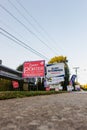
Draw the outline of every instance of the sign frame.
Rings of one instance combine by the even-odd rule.
[[[28,61],[24,62],[23,67],[23,72],[22,77],[25,78],[39,77],[44,77],[45,75],[45,60],[38,60],[36,61]]]
[[[57,63],[55,64],[47,64],[46,67],[47,73],[46,77],[57,77],[60,76],[58,77],[63,76],[65,75],[64,64],[65,63]]]

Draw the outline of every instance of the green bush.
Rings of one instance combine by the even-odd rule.
[[[0,77],[0,91],[8,91],[12,89],[11,81],[10,80],[2,79]]]

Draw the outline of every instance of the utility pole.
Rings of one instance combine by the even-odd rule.
[[[76,82],[78,82],[78,79],[77,72],[79,68],[80,67],[75,67],[72,69],[75,69],[76,77]]]
[[[0,60],[0,64],[2,64],[2,60]]]

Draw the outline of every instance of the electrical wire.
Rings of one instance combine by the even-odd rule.
[[[36,27],[29,21],[27,17],[24,16],[26,15],[23,15],[19,9],[11,2],[13,1],[8,0],[8,1],[11,5],[12,6],[17,10],[17,12],[29,23],[40,35],[40,33]]]
[[[13,41],[19,45],[28,50],[29,50],[40,57],[42,58],[45,58],[46,60],[50,60],[48,58],[41,54],[41,53],[39,53],[39,52],[32,48],[24,42],[20,40],[16,37],[11,34],[9,32],[0,27],[0,30],[3,31],[3,32],[0,32],[0,34],[2,34],[4,36]],[[3,33],[3,32],[5,32]],[[5,33],[7,33],[5,34]],[[6,34],[8,34],[6,35]]]
[[[44,35],[45,33],[47,37],[48,35],[48,38],[52,41],[53,45],[56,44],[54,45],[58,44],[56,42],[49,34],[40,24],[33,15],[30,14],[30,13],[23,5],[19,0],[16,0],[16,1],[20,6],[27,14],[28,15],[32,18],[32,19],[38,26],[44,33]],[[58,49],[57,53],[59,51]],[[63,49],[62,47],[61,49]],[[56,49],[57,51],[57,48]]]
[[[51,46],[49,46],[42,40],[36,35],[37,34],[32,31],[23,23],[15,16],[8,10],[3,6],[0,4],[0,7],[12,17],[20,24],[30,33],[33,35],[42,43],[48,48],[49,48],[49,50],[53,52],[52,48],[49,47]],[[55,52],[54,51],[54,53],[55,53]]]
[[[11,0],[8,0],[8,1],[11,5],[11,6],[15,8],[20,15],[32,26],[34,30],[38,32],[40,35],[40,36],[44,37],[40,31],[34,26],[35,25],[31,23],[27,17],[26,18],[24,14],[23,16],[23,12],[22,14],[21,11],[13,4]],[[58,50],[56,53],[56,48],[55,50],[55,54],[58,54]],[[49,41],[45,36],[46,41],[49,42]],[[55,48],[52,48],[50,48],[54,51],[53,49]],[[45,42],[45,44],[46,44],[46,43]],[[47,47],[48,47],[48,46],[47,45]]]
[[[24,41],[24,39],[23,36],[13,29],[15,29],[9,26],[9,25],[0,19],[0,23],[4,24],[1,27],[4,25],[7,29],[10,29],[10,33],[12,29],[14,33],[17,34],[17,36],[19,36],[20,38],[18,38]],[[33,43],[31,41],[28,40],[25,40],[25,43],[28,43],[28,44],[32,45]],[[47,52],[46,51],[45,52],[43,52],[44,55],[46,54],[47,55]],[[44,51],[45,49],[43,49]],[[36,49],[35,50],[36,50]],[[42,52],[41,53],[42,53]]]

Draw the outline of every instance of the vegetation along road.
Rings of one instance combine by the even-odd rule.
[[[87,93],[79,92],[81,93],[70,92],[72,93],[67,93],[51,95],[39,96],[32,97],[20,98],[5,100],[1,100],[0,103],[0,130],[87,130]]]

